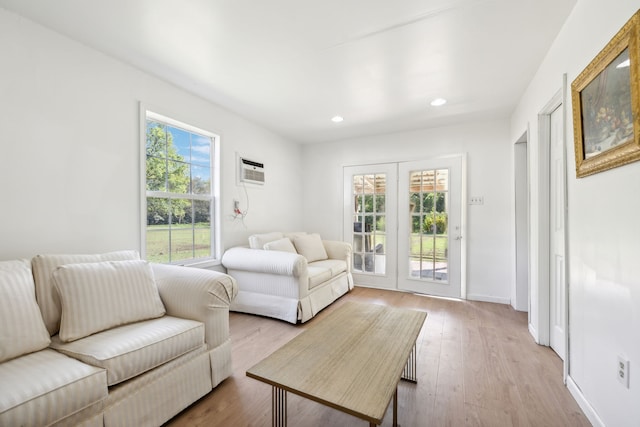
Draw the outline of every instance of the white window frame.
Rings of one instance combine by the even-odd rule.
[[[205,268],[219,265],[222,253],[221,242],[220,200],[220,135],[202,128],[191,125],[184,121],[175,119],[175,113],[171,115],[160,113],[161,109],[148,107],[140,103],[140,207],[139,216],[141,220],[140,251],[142,258],[146,260],[147,198],[157,196],[167,197],[166,193],[162,192],[146,191],[146,128],[148,119],[156,120],[165,124],[212,138],[211,155],[211,207],[210,211],[211,215],[210,225],[211,229],[211,256],[206,258],[190,259],[170,262],[174,265],[181,265]],[[202,200],[200,196],[189,195],[189,199]]]

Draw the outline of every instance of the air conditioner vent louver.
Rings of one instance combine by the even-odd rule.
[[[264,164],[257,162],[253,161],[240,157],[239,168],[239,174],[240,182],[264,185],[265,179]]]

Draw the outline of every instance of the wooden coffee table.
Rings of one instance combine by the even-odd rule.
[[[423,312],[364,303],[347,302],[325,318],[313,324],[305,331],[247,371],[247,376],[272,385],[272,426],[286,427],[286,393],[290,392],[342,411],[367,421],[373,426],[381,424],[392,397],[394,401],[393,414],[393,425],[397,427],[397,387],[401,378],[416,382],[416,340],[427,315]]]

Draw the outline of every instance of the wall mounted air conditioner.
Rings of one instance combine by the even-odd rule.
[[[264,164],[254,161],[249,160],[245,158],[238,156],[239,161],[238,164],[238,178],[240,183],[245,183],[263,185],[265,181],[265,177]]]

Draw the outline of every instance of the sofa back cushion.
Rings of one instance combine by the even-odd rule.
[[[285,237],[281,239],[270,242],[264,245],[264,250],[282,251],[284,252],[297,253],[296,249],[290,239]]]
[[[257,234],[251,235],[248,240],[249,240],[249,244],[250,248],[255,249],[263,249],[265,244],[274,241],[281,239],[285,236],[280,232],[270,232],[272,233]]]
[[[29,263],[25,260],[0,262],[0,363],[25,354],[41,350],[49,346],[50,340],[49,334],[44,324],[40,311],[36,302],[34,283]]]
[[[160,317],[165,314],[165,308],[160,298],[151,267],[146,261],[136,260],[110,261],[97,263],[69,264],[58,267],[53,273],[54,285],[59,294],[62,310],[59,337],[62,342],[73,341],[104,330],[130,323]]]
[[[139,260],[139,252],[132,250],[123,251],[111,252],[103,254],[83,254],[71,255],[67,254],[45,255],[39,255],[32,259],[32,266],[36,289],[36,298],[46,327],[50,334],[53,335],[58,332],[60,323],[61,309],[58,293],[53,290],[52,274],[59,266],[67,264],[101,262],[106,261],[129,260]]]
[[[293,240],[293,239],[299,236],[303,236],[308,234],[308,233],[303,231],[299,231],[297,232],[285,232],[283,233],[284,237],[289,238],[292,242]]]
[[[316,261],[328,259],[328,255],[319,234],[309,234],[294,237],[293,242],[296,249],[297,253],[305,257],[309,263]]]

